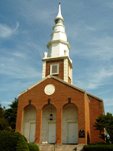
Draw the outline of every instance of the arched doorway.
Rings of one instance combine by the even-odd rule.
[[[24,108],[23,124],[23,134],[27,139],[29,142],[34,142],[35,140],[36,125],[36,110],[34,106],[32,105],[28,105],[28,106]]]
[[[44,106],[42,116],[42,143],[49,143],[51,144],[56,142],[56,108],[51,104],[47,104],[49,105]]]
[[[77,144],[78,142],[78,118],[77,109],[74,104],[71,103],[66,105],[63,107],[63,115],[62,130],[62,139],[64,144]]]

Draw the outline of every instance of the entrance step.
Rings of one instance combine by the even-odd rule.
[[[39,145],[40,151],[54,151],[54,145],[46,144],[41,144]]]
[[[40,151],[81,151],[84,145],[58,145],[54,144],[56,145],[48,144],[41,144],[39,145]]]

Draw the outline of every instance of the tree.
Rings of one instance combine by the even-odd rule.
[[[8,122],[10,126],[13,130],[15,130],[16,124],[17,108],[18,104],[18,101],[15,97],[15,100],[10,104],[8,109],[5,110],[4,116],[5,118]]]
[[[113,115],[110,113],[105,114],[107,115],[102,115],[97,118],[95,124],[96,129],[101,131],[99,132],[102,134],[101,132],[102,132],[105,128],[106,132],[105,136],[109,136],[110,142],[113,143]]]
[[[4,117],[5,108],[3,108],[0,104],[0,130],[4,130],[8,128],[9,126],[7,121]]]

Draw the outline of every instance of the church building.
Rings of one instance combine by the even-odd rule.
[[[73,85],[72,73],[73,67],[72,61],[70,57],[70,45],[67,39],[67,35],[66,35],[64,23],[64,19],[61,12],[61,4],[59,4],[58,14],[55,19],[55,24],[52,32],[51,39],[48,43],[47,48],[48,46],[48,52],[45,52],[42,61],[42,80],[37,83],[19,95],[18,100],[18,108],[17,115],[16,130],[25,136],[29,142],[34,142],[38,144],[42,144],[46,143],[51,144],[81,144],[94,143],[102,141],[99,135],[99,131],[95,129],[94,125],[96,118],[100,115],[104,113],[103,101],[99,98],[93,95],[88,93],[84,90]]]

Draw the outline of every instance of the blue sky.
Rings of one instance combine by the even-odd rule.
[[[43,56],[44,51],[48,51],[46,46],[50,38],[52,32],[52,28],[54,24],[54,18],[56,17],[58,8],[58,0],[0,0],[0,103],[4,106],[8,106],[14,99],[20,93],[37,82],[42,79],[42,64],[41,60]],[[71,45],[70,55],[73,61],[73,84],[87,91],[92,94],[104,99],[105,111],[113,113],[113,0],[73,0],[69,1],[65,0],[62,0],[62,14],[64,18],[65,22],[64,22],[68,39]]]

